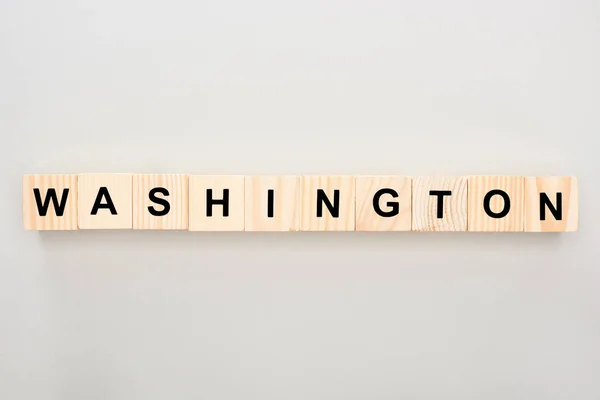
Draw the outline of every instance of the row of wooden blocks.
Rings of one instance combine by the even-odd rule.
[[[350,176],[217,176],[173,174],[74,174],[70,175],[27,175],[23,177],[23,216],[25,228],[35,230],[118,229],[136,229],[208,231],[412,231],[543,232],[570,232],[578,230],[578,190],[576,177],[469,176],[462,177]]]

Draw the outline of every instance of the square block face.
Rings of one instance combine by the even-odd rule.
[[[417,177],[413,179],[412,216],[412,231],[467,231],[468,178],[464,177]]]
[[[22,182],[23,199],[22,199],[24,228],[28,230],[77,230],[77,175],[24,175]]]
[[[133,179],[133,229],[172,230],[188,230],[188,176],[184,174],[134,174]]]
[[[525,180],[525,232],[574,232],[578,230],[578,182],[576,177],[527,177]]]
[[[351,176],[304,176],[302,179],[302,208],[301,231],[353,231],[355,227],[355,178]]]
[[[80,174],[78,178],[79,193],[78,210],[78,215],[79,229],[132,229],[132,174]]]
[[[355,178],[356,192],[356,231],[411,231],[411,178],[402,176],[361,176]]]
[[[510,176],[474,176],[468,178],[468,230],[476,232],[522,232],[524,228],[524,177]]]
[[[301,207],[300,188],[300,176],[246,176],[245,181],[245,231],[299,231]]]
[[[189,175],[189,231],[243,231],[245,223],[244,194],[244,176],[219,176]]]

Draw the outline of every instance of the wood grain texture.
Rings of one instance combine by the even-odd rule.
[[[355,227],[355,178],[352,176],[303,176],[301,180],[302,182],[302,206],[301,231],[353,231]],[[317,193],[319,189],[323,189],[332,205],[334,202],[334,191],[339,189],[339,218],[332,216],[327,207],[323,206],[323,212],[322,217],[317,217]]]
[[[473,176],[468,178],[468,230],[475,232],[522,232],[524,229],[524,177],[516,176]],[[491,218],[484,210],[484,198],[489,191],[498,189],[507,193],[510,199],[510,211],[504,218]],[[494,195],[490,201],[490,207],[491,211],[496,213],[501,211],[505,205],[502,197],[498,195]]]
[[[577,177],[563,176],[561,177],[529,177],[525,178],[525,232],[574,232],[578,230],[578,182]],[[545,192],[554,207],[558,207],[557,196],[558,192],[562,193],[562,220],[557,220],[546,206],[545,216],[545,220],[541,221],[540,202],[540,194]]]
[[[184,174],[133,174],[133,229],[160,230],[188,230],[188,176]],[[165,215],[154,215],[150,213],[149,208],[150,207],[157,211],[163,211],[165,207],[150,200],[150,191],[156,188],[162,188],[168,191],[168,195],[156,193],[156,197],[167,200],[169,204],[169,212]]]
[[[132,199],[132,174],[80,174],[78,177],[78,219],[79,229],[132,229],[132,214],[133,210]],[[117,214],[113,215],[108,208],[100,208],[95,216],[91,214],[92,209],[98,195],[101,187],[106,187],[116,210]],[[107,199],[103,195],[102,200],[102,204],[107,204]]]
[[[411,231],[411,178],[403,176],[359,176],[355,178],[356,192],[356,231]],[[375,210],[374,205],[374,197],[380,189],[391,189],[395,191],[397,195],[395,198],[392,194],[383,194],[379,199],[378,204],[383,212],[392,212],[395,203],[399,209],[397,215],[387,217],[379,215]]]
[[[299,231],[301,209],[300,186],[300,176],[245,176],[245,231]],[[268,191],[273,189],[273,217],[268,217]]]
[[[24,228],[28,230],[77,230],[77,175],[24,175],[22,181],[22,204]],[[62,216],[58,216],[54,204],[50,202],[45,216],[41,216],[38,209],[34,192],[38,188],[43,206],[49,189],[54,189],[56,193],[56,198],[62,207],[63,190],[68,189]]]
[[[245,224],[245,195],[244,191],[245,183],[245,176],[227,176],[189,175],[189,231],[243,231]],[[228,216],[223,215],[224,207],[221,205],[213,205],[213,216],[207,216],[207,190],[212,188],[212,199],[223,199],[225,189],[229,190]]]
[[[468,178],[464,177],[429,177],[413,177],[412,215],[412,231],[467,231]],[[450,191],[451,195],[447,196],[443,196],[443,218],[438,218],[438,196],[430,195],[431,190],[436,191]]]

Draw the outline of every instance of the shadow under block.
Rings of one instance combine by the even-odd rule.
[[[79,229],[132,229],[132,174],[80,174],[78,178],[79,197],[78,216]]]
[[[578,230],[578,182],[576,177],[529,177],[525,178],[525,232],[574,232]]]
[[[223,176],[189,175],[189,231],[243,231],[245,226],[244,191],[245,184],[243,176]]]
[[[355,178],[356,192],[356,231],[411,231],[411,178],[402,176],[359,176]]]
[[[468,230],[475,232],[522,232],[524,228],[524,177],[516,176],[473,176],[468,178]]]
[[[412,211],[412,231],[467,231],[468,178],[464,177],[414,177],[413,182]]]
[[[304,176],[301,178],[302,184],[302,206],[301,231],[354,231],[355,225],[355,178],[352,176]]]
[[[133,179],[133,229],[160,230],[188,230],[188,176],[184,174],[134,174]]]
[[[24,175],[22,182],[22,199],[24,228],[28,230],[77,230],[77,175]]]
[[[245,231],[299,231],[301,203],[300,192],[300,176],[246,176],[245,181]]]

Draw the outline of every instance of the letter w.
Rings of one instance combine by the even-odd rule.
[[[58,217],[63,216],[65,208],[67,201],[69,190],[68,188],[63,189],[62,196],[59,204],[58,200],[56,190],[53,188],[48,189],[45,197],[43,203],[42,202],[39,188],[33,188],[37,208],[39,216],[46,216],[51,201]]]

